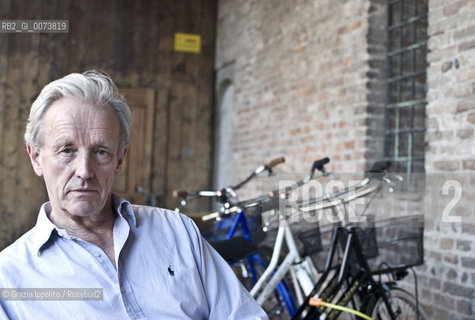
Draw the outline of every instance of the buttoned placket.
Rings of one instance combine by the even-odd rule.
[[[132,287],[128,279],[121,259],[120,258],[121,254],[126,254],[123,251],[125,245],[130,231],[129,225],[124,217],[124,212],[116,219],[113,232],[114,242],[114,249],[116,253],[116,257],[117,273],[123,301],[128,314],[131,319],[146,319],[136,299],[136,297]]]
[[[126,242],[130,228],[125,218],[119,215],[115,221],[113,230],[114,244],[114,249],[116,256],[116,260],[117,270],[103,250],[94,244],[84,241],[77,237],[69,236],[65,230],[57,229],[58,235],[63,238],[74,241],[88,251],[101,267],[109,279],[117,284],[117,288],[120,292],[125,309],[129,317],[134,320],[146,319],[136,299],[134,292],[125,272],[124,267],[120,258],[120,254]]]

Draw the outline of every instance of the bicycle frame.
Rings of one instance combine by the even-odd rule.
[[[243,235],[248,241],[252,242],[252,241],[244,212],[243,210],[239,210],[234,221],[232,226],[227,234],[226,239],[231,239],[234,235],[239,225],[241,224],[243,231]],[[290,314],[293,315],[296,311],[297,307],[288,289],[286,283],[280,280],[276,284],[276,286],[268,293],[270,294],[276,289],[279,291]],[[247,260],[252,279],[254,283],[258,282],[257,275],[256,271],[254,267],[254,263],[256,262],[266,269],[266,265],[263,260],[261,256],[257,253],[247,256]],[[304,300],[301,296],[299,300]]]
[[[364,254],[356,229],[352,226],[344,227],[338,225],[334,227],[329,251],[325,265],[324,271],[321,277],[292,318],[292,320],[297,320],[304,316],[304,319],[319,319],[324,312],[325,314],[324,319],[329,320],[337,319],[342,311],[335,309],[325,312],[326,307],[309,307],[308,303],[312,297],[317,296],[324,301],[331,301],[337,298],[336,305],[344,306],[353,301],[355,296],[359,294],[363,308],[373,294],[382,298],[391,319],[396,319],[396,315],[386,294],[385,283],[373,279],[377,274],[386,273],[391,273],[393,269],[388,269],[384,272],[376,271],[372,271]],[[347,189],[339,195],[349,194],[345,199],[322,199],[328,203],[308,202],[304,205],[311,205],[320,209],[341,204],[345,205],[351,201],[359,197],[374,193],[379,190],[381,190],[382,182],[372,186],[366,182]],[[338,265],[333,265],[334,259],[339,243],[344,253]],[[356,261],[357,271],[356,275],[349,275],[349,271]],[[383,177],[380,181],[391,182],[389,178]],[[345,290],[341,290],[345,282],[348,286]],[[337,271],[330,277],[332,270]],[[348,194],[349,190],[356,192]],[[327,283],[325,287],[322,286]]]
[[[308,295],[314,286],[314,280],[311,275],[312,271],[310,266],[307,260],[303,260],[300,256],[290,227],[285,217],[280,219],[272,256],[269,265],[250,292],[257,302],[262,305],[268,298],[273,291],[284,277],[286,273],[290,271],[294,286],[295,291],[297,295],[297,300],[299,305],[304,302],[304,297]],[[289,252],[275,272],[274,271],[278,263],[284,240],[286,242]]]
[[[236,216],[236,217],[231,228],[228,233],[225,239],[229,239],[233,237],[240,223],[242,226],[243,232],[243,236],[248,240],[252,242],[251,237],[250,239],[250,234],[245,215],[241,209]]]
[[[362,252],[362,248],[357,235],[353,228],[347,229],[343,227],[336,226],[333,232],[331,245],[327,259],[325,269],[321,277],[291,320],[298,320],[306,312],[304,320],[313,319],[319,319],[321,315],[325,312],[325,307],[309,307],[308,304],[310,298],[316,295],[323,300],[333,300],[346,282],[349,286],[341,293],[339,301],[335,304],[345,306],[358,294],[361,287],[371,288],[370,294],[379,294],[383,299],[388,309],[391,319],[397,319],[384,292],[383,284],[374,280],[373,275],[365,257]],[[351,284],[348,278],[348,274],[352,254],[356,255],[356,260],[361,266],[359,274],[351,280]],[[340,265],[334,266],[332,264],[336,250],[341,239],[345,239],[344,254]],[[342,311],[331,309],[325,316],[325,320],[333,320],[338,318]],[[332,270],[336,270],[330,280],[329,277]],[[322,288],[323,284],[329,280],[327,287]],[[318,294],[322,289],[324,290]]]

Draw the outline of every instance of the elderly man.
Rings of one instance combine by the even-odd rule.
[[[265,314],[239,282],[228,265],[201,236],[195,224],[187,217],[167,210],[133,205],[111,192],[114,179],[120,171],[130,139],[131,113],[127,104],[119,94],[115,85],[108,76],[96,71],[90,71],[82,74],[71,74],[47,85],[32,106],[25,134],[27,149],[35,173],[44,179],[49,199],[40,209],[36,226],[10,246],[0,253],[0,286],[2,293],[0,300],[0,316],[13,319],[268,319]]]

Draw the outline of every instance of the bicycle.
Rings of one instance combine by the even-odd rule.
[[[359,223],[349,224],[345,226],[336,225],[333,230],[329,251],[323,273],[316,284],[292,318],[293,320],[302,319],[337,319],[343,311],[355,314],[358,318],[371,319],[428,319],[427,315],[418,302],[416,280],[416,296],[397,286],[397,281],[407,276],[409,268],[423,263],[423,220],[420,215],[388,220],[389,236],[393,237],[393,243],[403,243],[406,250],[411,247],[415,250],[412,255],[405,256],[400,252],[395,256],[388,256],[381,247],[382,239],[377,240],[377,230],[385,230],[380,226],[376,226],[374,222],[370,222],[366,225]],[[390,184],[391,180],[384,174],[376,185],[372,185],[365,179],[362,183],[322,198],[300,204],[300,209],[310,206],[313,211],[316,207],[323,208],[332,208],[338,205],[345,205],[359,197],[371,194],[381,190],[383,181]],[[368,259],[383,256],[380,263],[377,267],[371,267]],[[342,257],[335,258],[338,247],[343,253]],[[411,226],[414,233],[408,236],[408,230]],[[382,281],[382,275],[388,276],[389,280]],[[372,171],[382,171],[383,166],[379,165],[378,170]],[[383,237],[385,233],[380,233],[379,238]],[[393,259],[400,258],[396,263]],[[340,197],[346,194],[346,198]]]
[[[293,299],[283,298],[289,316],[294,314],[298,305],[303,302],[304,296],[309,293],[314,283],[314,275],[316,271],[311,262],[307,257],[302,257],[299,251],[291,229],[286,220],[282,220],[278,229],[271,256],[269,261],[266,266],[258,261],[257,262],[252,259],[248,259],[247,264],[252,274],[260,273],[260,277],[252,277],[255,284],[250,291],[259,303],[267,309],[268,299],[273,298],[273,294],[283,280],[288,270],[291,277],[291,282],[293,285],[293,292],[287,295],[290,297],[294,296],[297,300],[297,305]],[[279,212],[280,202],[280,195],[289,193],[307,183],[313,178],[316,170],[320,171],[323,177],[327,175],[324,165],[329,162],[329,158],[324,158],[313,163],[309,175],[291,186],[278,190],[272,191],[265,195],[237,203],[234,207],[230,208],[230,212],[238,212],[240,213],[254,209],[260,213],[272,210]],[[272,274],[272,283],[263,293],[262,298],[256,297],[256,292],[260,290],[264,279],[268,278]],[[275,271],[280,256],[283,250],[282,246],[285,240],[288,250],[287,256],[283,259],[282,266]],[[258,273],[255,269],[261,269]]]
[[[312,179],[316,170],[321,171],[325,175],[324,165],[330,161],[326,158],[313,162],[309,175],[292,186],[281,190],[276,190],[259,197],[240,202],[235,202],[230,205],[229,197],[223,195],[227,189],[215,195],[227,201],[222,201],[222,210],[218,213],[213,213],[203,217],[203,220],[215,219],[230,214],[236,214],[235,222],[228,235],[228,240],[210,242],[228,261],[238,261],[247,260],[246,264],[240,264],[246,279],[250,273],[253,284],[259,283],[261,277],[272,273],[278,258],[272,256],[269,263],[267,257],[269,253],[263,252],[264,248],[255,245],[254,237],[247,237],[248,232],[244,215],[251,210],[256,210],[258,215],[264,211],[279,209],[279,198],[275,196],[283,193],[287,193],[294,189],[303,185]],[[307,292],[312,288],[314,281],[312,276],[315,268],[309,265],[310,261],[301,259],[292,236],[290,228],[279,230],[277,234],[279,247],[285,238],[290,249],[289,253],[292,258],[292,269],[295,273],[292,282],[301,284]],[[295,312],[297,306],[283,276],[267,294],[266,300],[261,303],[269,314],[283,315],[284,311],[282,307],[284,306],[290,316]],[[244,225],[244,236],[233,236],[238,222]],[[304,296],[300,288],[296,286],[294,289],[300,304]],[[207,192],[194,194],[209,196],[214,194]],[[270,296],[272,301],[268,301]]]
[[[182,208],[187,205],[189,196],[193,199],[200,197],[212,197],[217,199],[220,203],[219,211],[202,217],[203,222],[215,219],[218,223],[212,234],[204,234],[205,237],[220,255],[232,265],[239,264],[242,276],[241,280],[245,286],[249,289],[251,285],[247,281],[250,277],[252,283],[256,283],[258,276],[258,268],[253,267],[248,270],[243,262],[243,258],[253,265],[266,266],[266,259],[262,256],[266,254],[264,253],[259,246],[265,239],[266,235],[264,231],[258,227],[260,221],[251,220],[258,215],[245,215],[245,211],[241,210],[237,213],[235,205],[238,201],[236,191],[253,179],[264,172],[272,173],[272,169],[277,165],[285,161],[284,157],[280,157],[271,161],[268,163],[257,168],[247,177],[244,180],[233,186],[226,187],[216,191],[206,191],[188,192],[184,190],[175,190],[172,195],[176,198],[181,198],[180,204]],[[286,284],[282,281],[278,286],[276,294],[276,302],[267,310],[274,309],[274,305],[279,305],[283,303],[290,306],[294,305]]]

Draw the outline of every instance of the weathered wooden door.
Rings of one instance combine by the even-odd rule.
[[[140,190],[141,188],[149,192],[151,186],[153,145],[154,129],[154,115],[157,96],[155,89],[130,88],[121,90],[132,110],[134,120],[131,135],[131,143],[124,162],[121,172],[115,182],[113,190],[133,203],[145,204],[149,201]]]

